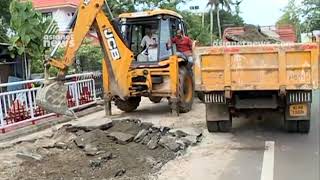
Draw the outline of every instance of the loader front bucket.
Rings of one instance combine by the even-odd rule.
[[[57,114],[70,116],[74,116],[74,112],[68,109],[67,98],[67,91],[68,89],[66,85],[65,86],[63,82],[53,82],[55,83],[48,84],[43,87],[37,92],[36,101],[37,105],[49,112],[57,113]]]

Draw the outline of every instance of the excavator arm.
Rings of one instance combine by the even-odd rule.
[[[125,44],[113,25],[113,24],[103,10],[104,6],[108,8],[106,0],[81,0],[76,20],[73,24],[72,33],[72,37],[68,42],[65,51],[64,56],[62,60],[58,60],[50,58],[47,62],[52,66],[57,67],[60,71],[57,79],[58,81],[51,82],[45,85],[37,94],[37,101],[38,105],[49,111],[61,114],[71,115],[67,108],[66,97],[67,89],[64,85],[63,80],[68,70],[68,67],[72,65],[75,61],[76,54],[86,36],[90,31],[91,27],[95,29],[98,35],[101,46],[104,53],[103,66],[104,86],[105,92],[124,99],[129,95],[129,85],[127,80],[130,67],[134,57],[132,52]]]

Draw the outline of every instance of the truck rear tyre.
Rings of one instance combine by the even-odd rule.
[[[230,120],[228,121],[220,121],[219,124],[219,128],[220,132],[230,132],[232,128],[232,121]]]
[[[232,128],[232,121],[231,119],[228,121],[207,121],[207,128],[209,132],[222,132],[227,133],[225,132],[230,132]]]
[[[160,103],[162,99],[162,97],[157,97],[151,96],[153,97],[149,97],[150,101],[154,103]]]
[[[219,132],[219,124],[218,126],[219,122],[217,121],[207,121],[207,128],[210,133],[217,132]]]
[[[301,133],[309,133],[310,129],[310,120],[300,120],[302,121],[298,121],[298,131]]]
[[[141,101],[141,97],[130,97],[129,99],[125,100],[123,100],[119,98],[115,100],[115,104],[118,108],[119,109],[125,112],[130,112],[135,111],[138,107]]]
[[[293,133],[298,132],[298,121],[292,120],[285,120],[284,125],[285,130],[290,133]]]
[[[287,132],[294,133],[309,133],[310,129],[310,120],[285,120],[285,129]]]
[[[177,109],[178,108],[180,113],[185,113],[189,112],[192,108],[194,97],[194,83],[192,70],[188,70],[187,67],[183,66],[182,65],[179,69],[179,100]]]

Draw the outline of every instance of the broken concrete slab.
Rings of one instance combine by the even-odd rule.
[[[179,143],[177,143],[177,138],[169,135],[167,135],[162,137],[161,137],[158,144],[165,148],[174,152],[179,152],[177,151],[181,150],[181,144]]]
[[[80,130],[76,132],[75,133],[76,136],[80,136],[86,133],[84,130]]]
[[[129,143],[133,141],[134,137],[133,135],[125,133],[119,132],[112,132],[108,134],[108,136],[113,138],[120,144],[124,145]]]
[[[101,167],[102,163],[102,160],[96,159],[94,160],[90,160],[89,165],[89,166],[93,168],[97,168]]]
[[[61,149],[67,149],[68,147],[68,145],[66,143],[62,142],[57,142],[54,144],[54,148]]]
[[[147,144],[147,147],[152,150],[156,149],[158,147],[158,143],[160,139],[161,135],[162,134],[158,133],[154,135],[153,135],[150,140]]]
[[[52,139],[41,138],[37,140],[34,144],[36,147],[40,147],[48,149],[50,148],[54,148],[54,146],[56,142],[56,141]]]
[[[115,158],[115,156],[110,152],[105,152],[101,154],[100,154],[98,158],[99,159],[104,161],[105,162],[111,159]]]
[[[202,130],[200,129],[198,129],[190,127],[188,128],[180,128],[172,129],[168,132],[171,134],[175,136],[181,138],[179,137],[194,136],[198,137],[202,136]]]
[[[76,135],[72,133],[69,132],[68,133],[66,129],[62,128],[60,128],[57,132],[50,140],[52,140],[56,143],[57,142],[62,142],[67,144],[71,142],[75,139],[76,139]],[[66,127],[67,128],[70,126]]]
[[[141,122],[141,120],[139,119],[126,119],[127,122],[132,122],[138,124],[142,123]]]
[[[120,169],[115,175],[114,177],[119,177],[123,176],[126,172],[126,169]]]
[[[134,142],[138,143],[142,141],[145,136],[149,133],[149,131],[145,129],[143,129],[140,131],[139,132],[136,136],[135,135]]]
[[[24,152],[18,152],[16,155],[16,157],[26,160],[33,160],[40,161],[44,158],[39,154],[37,154],[32,152],[26,151],[22,151]]]
[[[74,142],[79,148],[83,148],[87,145],[91,144],[96,141],[98,140],[96,139],[102,138],[107,136],[107,134],[103,131],[99,129],[95,130],[94,130],[77,137],[74,141]]]
[[[147,130],[152,127],[153,127],[153,124],[148,122],[142,122],[140,125],[140,127],[144,128],[142,129],[147,129]]]
[[[188,145],[184,143],[181,139],[177,139],[176,142],[176,143],[180,145],[179,150],[178,151],[187,149],[188,147]]]
[[[82,130],[86,132],[92,131],[98,129],[103,130],[107,130],[113,126],[112,120],[108,119],[102,119],[104,120],[98,119],[87,122],[80,122],[75,124],[71,127],[68,128],[68,131],[71,132],[76,132],[80,130]]]
[[[185,136],[187,137],[182,137],[180,140],[186,144],[188,146],[192,145],[190,146],[195,146],[200,140],[200,138],[196,136]]]
[[[90,144],[89,144],[85,145],[85,146],[83,150],[87,156],[93,156],[97,155],[99,151],[98,148]]]
[[[170,131],[170,128],[168,127],[160,127],[159,129],[161,133],[161,135],[165,135],[166,133]]]
[[[147,145],[151,139],[153,135],[151,134],[147,134],[149,135],[146,135],[140,143],[144,145]]]

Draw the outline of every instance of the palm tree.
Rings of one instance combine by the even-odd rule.
[[[209,0],[207,6],[210,6],[210,24],[211,38],[211,42],[213,42],[212,36],[213,32],[213,7],[216,11],[217,23],[218,26],[219,38],[222,39],[221,25],[220,18],[220,5],[222,5],[222,7],[226,7],[228,10],[232,10],[231,9],[230,5],[233,4],[232,0]]]

